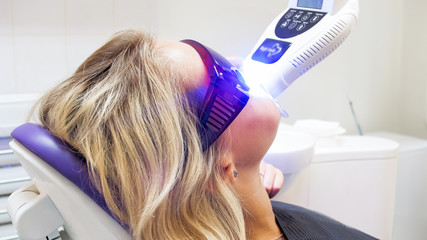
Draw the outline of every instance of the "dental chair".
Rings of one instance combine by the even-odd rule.
[[[88,172],[85,161],[65,143],[51,134],[41,126],[27,122],[15,129],[11,134],[14,140],[9,144],[32,180],[29,184],[17,190],[9,197],[7,205],[8,212],[20,238],[26,240],[74,239],[78,240],[95,239],[132,239],[126,229],[117,221],[113,217],[107,207],[103,197],[90,182]]]

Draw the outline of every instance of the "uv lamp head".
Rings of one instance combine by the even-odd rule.
[[[242,73],[248,85],[251,87],[251,91],[259,90],[260,89],[270,97],[273,99],[277,99],[280,95],[289,85],[282,77],[282,71],[285,69],[277,67],[273,68],[268,65],[260,63],[251,59],[246,59],[243,64]]]
[[[202,144],[203,151],[207,150],[210,145],[215,142],[218,138],[233,121],[246,105],[249,99],[249,87],[238,70],[223,56],[211,49],[193,40],[183,40],[182,42],[187,44],[194,48],[198,53],[203,61],[209,75],[209,82],[208,87],[202,86],[192,92],[201,93],[203,99],[199,113],[199,125],[198,129]]]
[[[250,86],[260,86],[275,100],[283,92],[297,79],[318,64],[341,45],[350,33],[357,20],[358,12],[358,0],[321,0],[317,1],[305,0],[289,0],[289,7],[278,16],[273,21],[267,28],[256,44],[252,51],[243,63],[243,75]]]

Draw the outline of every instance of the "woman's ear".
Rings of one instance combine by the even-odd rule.
[[[238,172],[235,165],[231,154],[226,154],[221,161],[221,166],[223,170],[224,174],[224,178],[228,179],[230,182],[230,183],[234,184],[235,181],[238,176]]]

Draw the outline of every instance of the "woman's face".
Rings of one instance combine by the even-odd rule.
[[[275,137],[280,119],[280,114],[276,106],[269,98],[257,97],[251,95],[247,104],[228,128],[230,133],[232,146],[231,153],[237,168],[239,166],[245,166],[252,163],[259,164],[265,154],[271,145]],[[208,74],[203,62],[197,52],[190,46],[184,43],[168,41],[159,41],[158,43],[176,63],[181,72],[184,77],[183,82],[185,88],[189,91],[194,89],[207,82]]]

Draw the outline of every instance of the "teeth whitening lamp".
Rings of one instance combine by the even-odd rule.
[[[259,39],[251,53],[244,61],[242,69],[244,78],[250,87],[260,85],[274,100],[299,77],[305,73],[333,52],[347,37],[350,33],[357,20],[359,11],[358,0],[289,0],[289,7],[275,19],[268,27]]]

